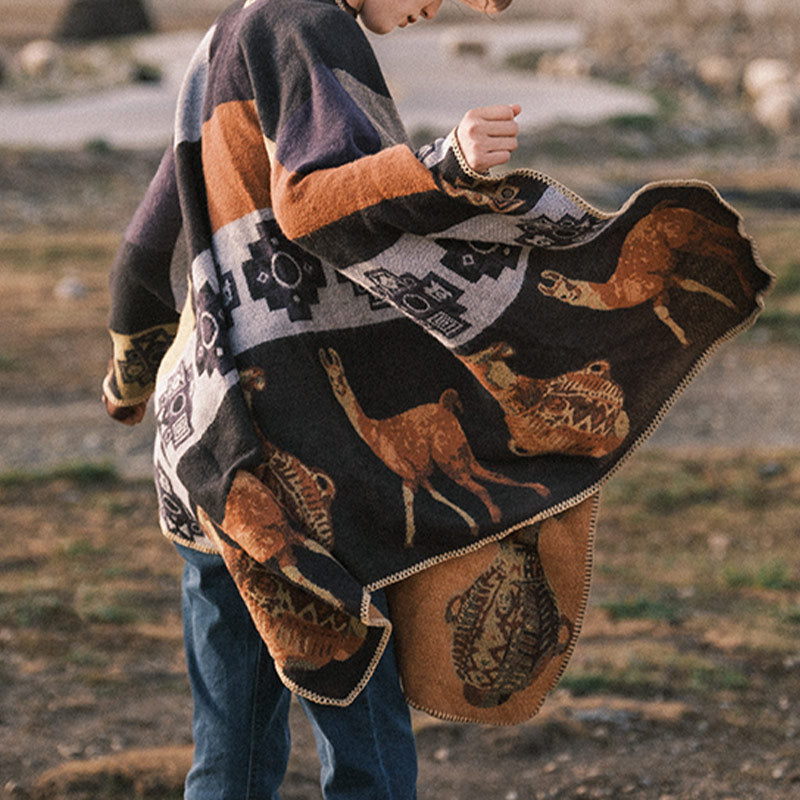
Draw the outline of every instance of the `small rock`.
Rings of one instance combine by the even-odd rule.
[[[544,53],[537,62],[537,73],[550,76],[572,78],[583,78],[591,76],[592,63],[582,52],[564,51],[556,53]]]
[[[25,45],[17,54],[17,63],[22,73],[30,78],[42,78],[52,72],[60,59],[61,49],[57,44],[49,40],[34,40]]]
[[[779,83],[766,87],[763,91],[755,100],[753,104],[753,116],[764,127],[776,134],[783,134],[789,131],[800,113],[800,94],[794,87],[787,83]]]
[[[84,298],[88,293],[88,288],[80,279],[74,276],[68,276],[61,279],[55,286],[54,293],[57,298],[64,300],[78,300]]]
[[[762,96],[769,87],[787,84],[791,81],[791,70],[787,62],[780,59],[764,58],[759,58],[751,60],[745,67],[742,79],[742,84],[745,91],[750,98],[755,100]]]
[[[58,28],[57,38],[64,40],[93,40],[148,32],[152,31],[152,24],[145,3],[141,0],[117,0],[114,4],[101,0],[71,0],[65,10]]]
[[[461,38],[455,38],[447,44],[447,48],[454,56],[481,59],[486,58],[488,51],[486,44],[480,41]]]
[[[701,59],[697,65],[697,75],[706,86],[723,95],[732,95],[736,93],[740,80],[739,71],[731,60],[719,54],[711,54]]]
[[[731,540],[730,537],[722,533],[713,533],[708,538],[708,548],[714,558],[718,560],[724,558],[731,544]]]
[[[778,461],[769,461],[759,466],[758,473],[759,478],[766,479],[777,477],[786,473],[786,469],[785,465]]]
[[[82,753],[81,747],[77,745],[64,743],[57,744],[57,749],[60,756],[65,759],[72,759]]]
[[[438,762],[444,762],[448,760],[450,756],[450,752],[448,748],[442,747],[436,750],[433,754],[434,760]]]

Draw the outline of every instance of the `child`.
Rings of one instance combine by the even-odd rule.
[[[297,435],[286,436],[265,399],[264,378],[299,394],[302,405],[310,362],[319,370],[320,330],[365,331],[364,314],[390,325],[406,324],[398,312],[353,294],[353,288],[324,273],[319,260],[352,264],[348,241],[358,240],[367,249],[401,233],[390,210],[414,230],[437,210],[404,202],[420,190],[440,192],[437,182],[443,173],[442,141],[415,155],[409,148],[370,48],[354,18],[379,35],[436,15],[442,0],[241,0],[221,16],[200,47],[188,72],[178,109],[174,141],[136,215],[113,268],[111,327],[116,352],[103,391],[108,414],[129,426],[141,422],[158,371],[174,368],[174,356],[195,334],[195,363],[203,377],[230,386],[230,376],[250,370],[254,378],[243,393],[255,435],[238,407],[223,405],[219,424],[200,432],[194,415],[207,401],[181,368],[169,377],[158,410],[157,480],[162,526],[186,560],[183,587],[186,653],[195,706],[195,758],[186,783],[186,798],[277,798],[289,756],[289,695],[222,559],[213,525],[198,525],[198,506],[215,518],[225,517],[225,497],[236,470],[296,457]],[[364,671],[373,677],[342,708],[300,698],[317,738],[324,794],[328,800],[407,800],[415,796],[416,754],[407,706],[401,691],[391,648]],[[466,167],[450,158],[447,186],[455,186],[470,168],[479,174],[507,161],[516,146],[518,105],[500,105],[468,111],[455,133]],[[282,310],[278,321],[241,317],[241,286],[266,308]],[[318,288],[339,289],[340,301],[326,312],[331,319],[314,329]],[[187,271],[173,261],[173,248],[183,227],[192,260]],[[496,12],[511,0],[463,0],[480,11]],[[304,498],[279,496],[299,521],[314,529],[298,509]],[[294,349],[275,360],[271,345],[295,335]],[[276,467],[263,479],[276,495],[285,490]],[[213,473],[221,451],[237,454],[222,475]],[[342,203],[356,234],[336,231]],[[382,592],[374,592],[373,603],[388,617]],[[325,471],[314,472],[315,485],[327,488]],[[294,460],[295,475],[307,476],[308,468]],[[222,343],[222,329],[227,327],[232,349]],[[203,293],[216,282],[217,298]],[[340,507],[346,487],[336,484]],[[203,259],[215,261],[204,277]]]
[[[516,145],[516,104],[470,110],[449,136],[413,153],[370,48],[353,14],[380,34],[436,14],[440,0],[364,0],[352,8],[342,0],[246,0],[225,12],[198,48],[181,92],[173,142],[129,230],[111,275],[114,358],[103,392],[111,416],[134,424],[153,393],[156,419],[155,471],[162,529],[183,552],[187,658],[195,702],[195,760],[187,781],[187,797],[275,797],[289,757],[287,713],[290,689],[300,696],[317,735],[326,798],[413,798],[417,760],[404,698],[446,718],[507,723],[531,716],[566,666],[585,611],[596,493],[603,482],[649,434],[713,349],[755,320],[770,281],[740,229],[740,219],[707,184],[687,181],[647,186],[616,214],[603,214],[544,175],[518,170],[494,179],[485,171],[508,160]],[[388,587],[404,685],[399,692],[384,587]],[[189,265],[172,258],[181,227],[188,247]]]

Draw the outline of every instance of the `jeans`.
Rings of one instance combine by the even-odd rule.
[[[279,789],[287,767],[290,748],[289,712],[291,693],[279,680],[271,657],[258,634],[221,557],[177,546],[185,561],[182,588],[184,633],[188,670],[194,702],[194,760],[186,781],[185,800],[279,800]],[[325,800],[413,800],[416,796],[417,758],[409,711],[400,686],[391,640],[369,683],[348,707],[326,706],[299,699],[314,733],[321,766],[321,785]],[[385,614],[385,599],[379,591],[374,599]]]

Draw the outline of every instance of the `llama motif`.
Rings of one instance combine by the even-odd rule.
[[[685,291],[704,294],[731,309],[737,308],[731,299],[698,281],[680,275],[675,272],[681,253],[717,260],[733,270],[746,296],[751,297],[753,292],[739,267],[735,244],[739,238],[736,231],[712,221],[688,209],[659,206],[635,224],[624,240],[615,272],[605,283],[573,279],[552,270],[543,270],[538,288],[541,293],[571,305],[600,310],[627,309],[650,301],[657,318],[668,327],[684,347],[690,343],[684,329],[671,317],[668,307],[670,289],[677,287]]]
[[[271,490],[277,500],[294,520],[301,525],[311,538],[328,549],[333,548],[334,532],[330,510],[335,494],[335,486],[331,478],[322,470],[310,468],[293,455],[279,449],[267,440],[257,423],[252,413],[253,393],[265,390],[266,382],[263,370],[256,366],[241,371],[240,381],[246,402],[251,411],[255,429],[262,446],[263,461],[252,473]]]
[[[361,407],[346,378],[341,358],[335,350],[329,348],[319,350],[320,360],[328,376],[335,397],[342,407],[355,431],[381,461],[401,478],[406,518],[406,546],[412,546],[415,538],[414,497],[423,488],[435,500],[451,509],[465,521],[474,535],[478,533],[477,523],[468,513],[435,489],[429,479],[437,467],[453,481],[476,495],[486,507],[493,522],[500,522],[501,511],[478,480],[531,489],[544,497],[550,492],[543,484],[518,482],[482,467],[475,458],[456,415],[461,408],[457,392],[450,388],[443,392],[438,402],[419,405],[389,418],[375,419],[368,417]]]
[[[461,358],[465,364],[502,407],[510,434],[509,449],[517,455],[527,456],[551,453],[597,457],[609,454],[620,445],[629,432],[629,418],[623,407],[624,397],[622,389],[611,377],[609,363],[602,359],[588,364],[581,369],[544,379],[537,379],[515,373],[505,361],[515,352],[506,342],[498,342],[483,350]]]
[[[463,697],[473,706],[487,708],[500,706],[515,693],[526,689],[554,659],[566,651],[574,631],[573,623],[559,611],[557,602],[542,565],[538,549],[539,525],[532,525],[500,542],[498,556],[466,591],[450,599],[445,612],[445,619],[452,631],[451,659],[456,673],[463,684]]]

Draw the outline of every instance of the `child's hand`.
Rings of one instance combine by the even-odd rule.
[[[514,118],[520,113],[521,108],[518,104],[489,106],[470,110],[466,113],[456,129],[456,135],[461,149],[470,167],[477,172],[485,172],[492,167],[509,162],[512,152],[518,147],[517,138],[519,127]]]
[[[132,426],[141,422],[145,415],[147,406],[147,400],[131,406],[125,406],[117,405],[107,394],[104,383],[103,393],[101,399],[107,412],[110,417],[124,424]],[[113,373],[113,362],[109,362],[107,381]]]
[[[145,415],[148,402],[144,401],[132,406],[119,406],[114,403],[104,395],[102,399],[107,412],[111,418],[130,426],[136,425],[141,422]]]

